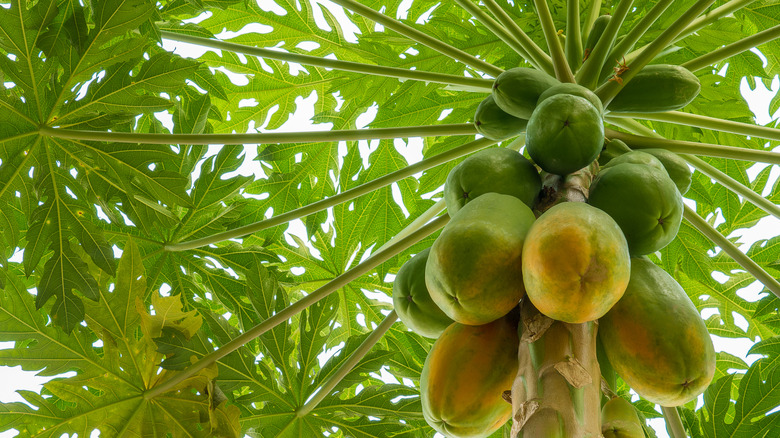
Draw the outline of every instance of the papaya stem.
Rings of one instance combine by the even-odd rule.
[[[645,34],[648,29],[652,26],[663,13],[675,0],[659,0],[647,13],[629,32],[621,41],[616,43],[607,57],[599,75],[599,83],[607,78],[610,74],[617,61],[622,59]]]
[[[543,51],[517,24],[494,0],[483,0],[482,2],[498,21],[517,39],[520,44],[538,66],[537,68],[551,75],[554,74],[551,57]]]
[[[282,214],[234,229],[190,241],[168,244],[163,248],[167,251],[183,251],[221,242],[229,239],[238,238],[312,214],[369,193],[407,177],[492,145],[497,141],[482,138],[426,159],[343,192]]]
[[[475,69],[483,72],[493,77],[497,77],[504,70],[497,67],[443,42],[386,15],[381,13],[354,0],[333,0],[333,2],[360,15],[419,43],[429,48],[461,62]]]
[[[474,17],[495,35],[537,69],[541,69],[535,58],[528,53],[518,39],[514,35],[510,34],[508,30],[482,10],[470,0],[455,0],[455,2]]]
[[[594,48],[577,73],[577,83],[590,89],[596,88],[602,67],[607,61],[607,57],[611,48],[624,21],[633,4],[633,0],[621,0],[617,6],[612,17],[609,22]]]
[[[712,179],[746,199],[765,212],[779,219],[780,219],[780,206],[765,198],[713,166],[697,157],[685,154],[681,156],[685,159],[698,170]]]
[[[767,213],[780,219],[780,207],[753,190],[701,159],[693,155],[684,154],[679,155],[699,171],[720,184],[736,193],[755,205]],[[654,137],[661,138],[661,136],[648,128],[630,119],[626,120],[621,120],[620,126],[635,133],[640,133]]]
[[[727,120],[677,111],[659,113],[613,113],[609,115],[609,119],[620,118],[629,118],[647,120],[671,123],[681,125],[685,125],[742,135],[780,141],[780,130],[774,128]]]
[[[758,46],[774,40],[780,37],[780,24],[753,35],[730,44],[713,51],[694,59],[687,61],[680,65],[691,71],[697,71],[705,67],[710,66]]]
[[[538,15],[545,37],[551,57],[556,78],[562,82],[575,83],[575,78],[570,68],[556,30],[554,21],[547,4],[547,0],[534,0]]]
[[[667,428],[670,434],[671,438],[688,438],[683,425],[678,411],[676,407],[666,407],[662,406],[661,408],[666,422]]]
[[[762,162],[772,164],[780,164],[780,153],[721,145],[686,141],[672,140],[634,135],[606,128],[605,135],[609,138],[616,138],[625,142],[633,149],[659,148],[682,154],[691,154],[758,162]],[[613,119],[609,122],[618,125],[618,122]]]
[[[583,46],[581,37],[580,22],[580,15],[579,0],[568,0],[567,5],[567,14],[566,33],[565,52],[571,71],[577,71],[582,63],[583,53]]]
[[[422,227],[418,230],[392,244],[382,251],[377,251],[353,268],[338,276],[326,284],[282,310],[210,353],[202,357],[186,369],[145,392],[144,397],[147,401],[171,390],[201,370],[205,368],[292,317],[378,266],[444,226],[449,220],[449,215],[443,215]]]
[[[161,34],[164,38],[211,48],[229,51],[262,58],[291,62],[319,67],[366,74],[393,77],[403,80],[413,80],[444,84],[448,85],[466,87],[470,89],[490,92],[492,81],[488,79],[474,78],[394,67],[390,67],[347,61],[329,59],[315,56],[283,52],[275,50],[261,48],[174,32],[162,30]]]
[[[689,207],[684,206],[683,217],[687,220],[704,235],[711,240],[714,245],[718,246],[737,263],[744,269],[752,275],[776,296],[780,299],[780,283],[744,253],[741,251],[730,241]]]
[[[345,362],[326,380],[315,394],[302,406],[296,412],[296,416],[300,418],[305,416],[313,410],[346,376],[360,361],[378,342],[382,337],[398,319],[396,312],[393,309],[386,317],[370,334],[359,346]]]
[[[695,19],[680,32],[679,35],[669,42],[670,45],[687,37],[701,29],[734,12],[756,1],[757,0],[732,0]],[[648,44],[626,55],[626,59],[630,62],[650,45]]]
[[[587,40],[590,33],[596,20],[601,14],[600,10],[601,10],[602,0],[594,0],[591,4],[588,14],[582,28],[582,35],[581,40]]]
[[[97,141],[123,143],[164,144],[189,144],[198,145],[221,144],[271,144],[348,141],[361,140],[462,135],[474,135],[478,133],[476,129],[472,123],[407,127],[304,132],[285,132],[210,134],[167,134],[99,131],[76,130],[46,127],[39,128],[39,134],[50,137],[86,141]]]
[[[633,77],[662,51],[694,20],[716,0],[699,0],[687,10],[658,37],[643,50],[631,61],[627,62],[627,70],[622,73],[620,81],[608,81],[599,87],[595,92],[601,99],[606,110],[611,101],[619,92],[626,85],[630,82]]]

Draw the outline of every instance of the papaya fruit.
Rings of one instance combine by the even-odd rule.
[[[643,151],[631,151],[614,158],[602,167],[601,169],[607,169],[623,163],[637,164],[650,166],[663,171],[666,172],[665,168],[661,162],[654,156]]]
[[[642,255],[654,252],[664,247],[673,240],[679,229],[682,218],[683,206],[682,197],[673,182],[665,171],[649,166],[630,163],[622,163],[603,170],[595,177],[590,188],[588,203],[608,213],[622,229],[628,243],[629,250],[632,255]]]
[[[518,367],[518,339],[516,317],[507,316],[485,325],[472,326],[456,323],[447,328],[432,346],[423,367],[420,380],[420,391],[423,415],[427,423],[437,431],[450,438],[480,438],[490,436],[511,418],[512,406],[502,398],[503,391],[511,389]]]
[[[648,113],[672,111],[682,108],[694,100],[699,93],[701,87],[699,79],[692,73],[683,67],[675,65],[659,64],[646,66],[629,81],[607,106],[608,111],[617,113],[626,112]]]
[[[585,59],[587,59],[589,55],[598,43],[600,38],[610,21],[613,16],[605,14],[597,17],[585,42],[584,51]]]
[[[630,258],[626,241],[619,227],[610,216],[596,208],[581,202],[565,202],[552,207],[542,214],[530,228],[523,248],[522,275],[527,297],[540,312],[553,319],[569,323],[581,323],[598,319],[606,313],[621,297],[629,280]]]
[[[532,207],[541,189],[541,177],[532,163],[516,151],[504,148],[490,148],[478,152],[467,158],[452,169],[447,177],[444,188],[444,198],[449,214],[453,215],[469,202],[481,195],[492,192],[514,196],[530,207]]]
[[[451,319],[462,324],[477,325],[489,323],[509,313],[525,294],[521,270],[521,256],[526,234],[535,218],[530,208],[520,200],[512,196],[494,193],[486,193],[463,206],[451,219],[432,245],[426,267],[425,280],[432,299]]]
[[[527,126],[526,150],[533,161],[545,171],[559,175],[565,175],[576,171],[588,165],[596,159],[602,150],[604,139],[604,128],[601,114],[587,99],[577,96],[565,94],[559,94],[546,98],[534,111]]]
[[[646,258],[632,258],[631,263],[631,274],[629,283],[622,298],[599,322],[599,335],[609,360],[618,375],[641,396],[651,402],[666,406],[678,406],[693,400],[707,388],[713,378],[715,370],[715,354],[713,344],[704,322],[696,308],[680,285],[665,271]]]
[[[599,114],[603,114],[603,106],[599,97],[593,92],[587,88],[577,84],[571,83],[561,83],[550,88],[541,94],[537,102],[537,106],[542,102],[553,95],[562,94],[567,94],[582,97],[588,100],[599,112]]]
[[[618,139],[613,139],[609,140],[606,140],[603,147],[598,159],[599,166],[603,166],[613,159],[625,153],[631,152],[631,149],[622,141]]]
[[[491,94],[478,105],[475,115],[475,127],[480,134],[489,139],[499,141],[507,139],[518,135],[525,131],[528,121],[511,115],[502,110],[496,103]]]
[[[645,438],[645,434],[641,423],[634,407],[630,402],[620,397],[615,397],[606,403],[602,408],[601,418],[602,422],[602,434],[604,438]]]
[[[681,194],[685,194],[690,187],[692,176],[690,168],[685,160],[677,154],[668,150],[653,148],[648,149],[642,149],[643,152],[653,155],[661,162],[668,174],[677,187]]]
[[[425,248],[401,266],[394,280],[392,295],[395,310],[399,318],[405,325],[419,335],[430,338],[437,338],[453,322],[432,300],[425,284],[425,268],[430,248]]]
[[[549,88],[559,83],[556,79],[541,71],[529,68],[517,67],[505,71],[497,76],[493,85],[492,94],[497,105],[505,112],[521,119],[529,119],[541,94]]]

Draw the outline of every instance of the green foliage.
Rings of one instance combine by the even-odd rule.
[[[100,433],[105,436],[200,436],[294,436],[413,437],[433,435],[422,418],[417,385],[430,342],[397,323],[305,416],[300,410],[388,315],[393,275],[408,257],[431,245],[429,236],[296,315],[174,386],[155,393],[168,378],[362,262],[435,204],[453,161],[302,219],[300,231],[278,226],[235,239],[184,251],[171,251],[170,245],[229,231],[322,200],[409,165],[404,150],[420,151],[424,159],[466,143],[471,136],[236,146],[229,138],[210,146],[158,139],[124,144],[108,133],[171,134],[220,134],[293,129],[291,113],[308,108],[302,99],[316,100],[310,121],[316,131],[468,123],[486,94],[443,85],[291,63],[211,49],[187,53],[161,37],[168,31],[338,60],[483,78],[480,72],[341,7],[309,1],[280,0],[264,3],[236,0],[115,0],[80,2],[60,0],[12,0],[0,7],[0,242],[0,343],[0,363],[54,378],[39,393],[21,391],[25,401],[0,405],[0,431],[17,429],[21,437]],[[766,356],[749,367],[734,355],[719,354],[715,384],[707,391],[703,408],[688,405],[682,414],[693,435],[711,438],[770,436],[779,414],[764,415],[780,403],[777,338],[780,327],[779,301],[762,286],[759,301],[745,299],[741,291],[754,279],[685,221],[676,239],[653,257],[681,284],[699,309],[711,312],[706,324],[713,335],[761,341],[752,352]],[[363,4],[503,69],[531,66],[453,2],[365,0]],[[703,87],[699,96],[682,111],[753,124],[753,114],[738,91],[741,81],[769,83],[780,71],[780,43],[776,40],[759,46],[768,63],[749,50],[696,73]],[[679,64],[779,24],[780,8],[773,0],[755,1],[674,44],[653,62]],[[696,203],[696,211],[733,242],[767,214],[720,184],[696,171],[687,197]],[[771,151],[779,142],[672,124],[641,122],[665,137]],[[770,165],[750,179],[752,162],[703,157],[707,162],[777,204],[780,194]],[[532,1],[498,2],[538,46],[547,48]],[[774,277],[780,275],[780,245],[775,237],[750,244],[746,253]],[[635,47],[650,43],[694,2],[674,2]],[[637,1],[617,36],[624,35],[655,2]],[[566,1],[549,1],[557,29],[565,29]],[[63,135],[56,129],[98,132],[87,140]],[[648,419],[659,414],[640,400],[640,412]],[[610,13],[618,2],[603,0],[600,13]],[[583,1],[581,11],[584,20],[591,1]],[[713,280],[713,271],[728,278],[723,283]]]

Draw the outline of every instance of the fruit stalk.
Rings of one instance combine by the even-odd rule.
[[[362,4],[353,0],[332,0],[337,4],[381,25],[432,49],[461,62],[473,68],[484,72],[491,76],[495,77],[504,71],[503,70],[450,45],[449,45],[403,23]]]
[[[669,433],[670,431],[671,438],[686,438],[687,436],[677,408],[675,407],[665,407],[661,407],[667,426]]]
[[[366,194],[427,169],[431,168],[495,144],[495,141],[483,138],[449,150],[363,184],[325,199],[320,200],[294,210],[263,220],[224,232],[189,241],[169,244],[163,248],[167,251],[184,251],[220,242],[234,238],[238,238],[318,212]]]
[[[44,126],[38,129],[40,134],[47,137],[88,141],[101,141],[105,142],[159,144],[165,145],[174,144],[206,145],[215,144],[271,144],[348,141],[359,140],[462,135],[473,135],[478,133],[472,123],[429,125],[410,127],[359,129],[306,132],[229,133],[225,134],[166,134],[78,130],[55,128]]]
[[[733,56],[776,39],[780,37],[780,24],[743,39],[742,39],[718,49],[694,59],[680,65],[686,68],[693,72],[714,64],[725,60]]]
[[[762,162],[772,164],[780,164],[780,154],[771,151],[757,150],[714,144],[664,139],[629,134],[606,128],[605,133],[606,137],[612,139],[616,138],[623,141],[633,149],[659,148],[682,154],[691,154],[758,162]]]
[[[630,11],[633,4],[633,0],[621,0],[607,26],[590,54],[576,75],[577,83],[593,90],[597,85],[598,77],[615,40],[621,25]]]
[[[491,17],[470,0],[454,0],[457,4],[474,17],[496,36],[514,50],[528,62],[538,69],[542,69],[536,58],[530,55],[520,41],[503,26]]]
[[[714,245],[719,247],[736,262],[752,275],[768,289],[780,299],[780,282],[769,274],[765,270],[736,247],[730,240],[725,237],[704,219],[693,210],[685,205],[683,217],[687,220],[704,235],[711,240]]]
[[[645,33],[675,0],[659,0],[651,9],[629,32],[621,41],[617,42],[610,52],[602,67],[599,79],[599,83],[603,82],[613,71],[613,67],[622,60],[626,54],[642,37]]]
[[[355,62],[331,59],[308,55],[284,52],[268,49],[248,46],[240,44],[183,34],[176,32],[163,30],[159,32],[163,38],[197,45],[203,47],[207,47],[269,59],[291,62],[318,67],[380,76],[395,77],[401,80],[415,80],[466,87],[476,90],[485,89],[489,92],[492,82],[490,80],[423,71],[411,70],[403,68],[374,65]]]
[[[506,29],[509,30],[520,43],[527,53],[533,58],[539,69],[553,76],[554,72],[551,59],[515,22],[494,0],[482,0],[487,8]]]
[[[575,78],[570,68],[559,40],[553,19],[547,4],[547,0],[533,0],[537,10],[537,14],[541,24],[552,60],[554,72],[557,79],[562,82],[575,83]]]
[[[393,309],[386,317],[380,325],[370,333],[368,337],[363,341],[347,360],[336,370],[310,399],[296,411],[296,416],[300,418],[305,416],[313,410],[360,361],[378,342],[382,337],[398,319],[396,312]]]
[[[580,27],[580,17],[579,0],[568,0],[567,13],[567,22],[565,48],[566,57],[572,71],[576,71],[581,66],[583,55],[583,50]]]
[[[601,431],[600,420],[600,372],[596,352],[596,342],[597,326],[595,322],[572,324],[552,320],[539,312],[525,299],[521,306],[522,335],[519,352],[520,367],[512,389],[513,417],[514,421],[510,437],[516,438],[565,438],[599,437]]]

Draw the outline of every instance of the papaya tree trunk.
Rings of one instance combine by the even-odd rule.
[[[521,303],[520,342],[518,355],[519,359],[519,369],[511,391],[513,414],[512,438],[598,438],[601,433],[600,415],[601,405],[601,374],[597,356],[597,322],[593,321],[579,324],[571,324],[554,320],[542,314],[525,298]],[[534,209],[537,216],[561,202],[586,202],[592,177],[598,172],[598,162],[565,177],[549,174],[543,176],[543,192]]]
[[[524,301],[522,305],[522,331],[519,355],[520,367],[512,388],[512,396],[514,420],[511,436],[515,438],[596,438],[601,434],[600,415],[600,391],[601,375],[596,353],[597,322],[570,324],[553,320],[539,313],[530,302]]]

